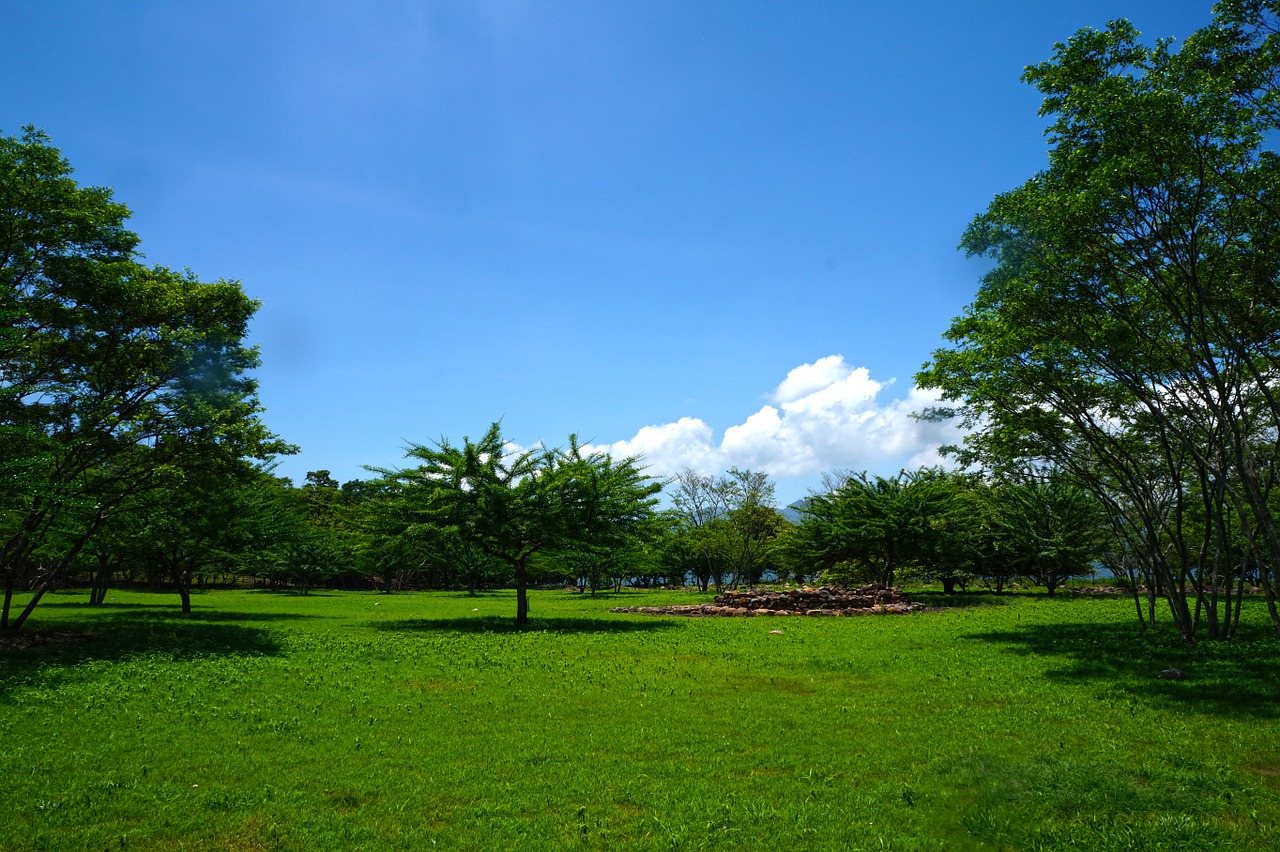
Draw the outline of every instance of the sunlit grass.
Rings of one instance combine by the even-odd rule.
[[[1006,595],[970,598],[980,605],[907,617],[680,619],[608,613],[609,606],[673,602],[674,593],[632,592],[593,598],[561,592],[534,593],[531,630],[512,629],[513,595],[214,592],[196,596],[193,618],[183,619],[168,596],[113,593],[111,607],[91,610],[82,594],[59,594],[39,610],[30,628],[90,633],[91,639],[0,651],[0,770],[6,778],[0,848],[676,848],[1270,848],[1280,841],[1280,644],[1266,632],[1259,603],[1240,642],[1184,646],[1167,634],[1140,636],[1128,601]],[[1157,672],[1173,665],[1188,673],[1183,681],[1159,680]]]

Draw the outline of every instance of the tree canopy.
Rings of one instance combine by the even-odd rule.
[[[125,227],[129,211],[105,189],[79,186],[71,176],[71,167],[42,132],[28,128],[20,138],[0,136],[0,481],[0,573],[6,586],[0,625],[18,628],[43,594],[111,516],[128,501],[213,457],[263,460],[290,449],[265,428],[250,371],[258,364],[257,350],[244,344],[248,323],[258,306],[234,281],[202,282],[192,274],[141,264],[137,250],[139,238]],[[37,587],[33,600],[15,620],[8,618],[13,592],[20,583]]]
[[[528,623],[528,587],[531,577],[531,561],[536,554],[568,549],[620,547],[639,533],[652,514],[661,483],[645,475],[636,458],[615,459],[603,452],[587,452],[572,435],[567,448],[513,449],[502,436],[500,423],[495,422],[477,442],[465,437],[459,446],[444,438],[432,445],[413,444],[406,455],[419,463],[417,467],[394,472],[383,471],[399,484],[404,508],[417,522],[448,534],[512,568],[517,592],[516,624]]]
[[[1219,590],[1230,610],[1231,588],[1251,560],[1280,565],[1280,535],[1272,512],[1272,489],[1280,477],[1280,400],[1271,386],[1280,364],[1280,163],[1274,149],[1280,109],[1277,91],[1280,3],[1231,0],[1217,4],[1214,23],[1187,38],[1178,52],[1169,39],[1146,45],[1126,20],[1078,33],[1023,76],[1045,96],[1041,113],[1051,119],[1049,166],[1021,186],[998,196],[964,233],[963,248],[994,261],[974,301],[946,332],[949,347],[938,350],[917,379],[922,387],[940,388],[953,407],[936,413],[961,415],[973,430],[962,456],[996,469],[1046,463],[1074,476],[1107,505],[1118,535],[1127,536],[1152,588],[1162,588],[1183,637],[1194,638],[1202,610],[1212,635],[1219,635]],[[1207,555],[1228,546],[1217,530],[1229,515],[1249,527],[1247,552],[1223,562]],[[1200,542],[1189,540],[1188,514],[1202,505],[1219,521],[1203,524]],[[1277,631],[1273,569],[1260,573]]]

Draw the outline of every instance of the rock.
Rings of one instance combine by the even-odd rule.
[[[1182,670],[1175,668],[1169,668],[1159,672],[1159,677],[1163,679],[1174,680],[1180,680],[1184,679],[1184,674]]]
[[[877,613],[907,614],[927,609],[923,605],[914,603],[898,587],[885,587],[872,584],[855,589],[828,586],[778,591],[770,589],[729,590],[717,595],[712,604],[678,605],[659,607],[614,607],[611,612],[640,612],[657,615],[716,616],[738,617],[753,616],[847,616]]]

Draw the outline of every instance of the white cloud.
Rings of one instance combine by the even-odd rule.
[[[811,364],[805,364],[791,370],[773,394],[773,401],[780,403],[788,403],[803,399],[813,393],[846,381],[855,373],[859,374],[863,381],[869,382],[868,373],[864,368],[851,372],[840,355],[831,355],[819,359]],[[872,396],[881,386],[875,383],[869,383],[874,386]]]
[[[711,427],[699,418],[683,417],[674,423],[644,426],[633,438],[594,448],[607,450],[614,457],[642,455],[650,471],[662,477],[686,468],[710,472],[718,471],[719,463],[716,450],[711,445],[713,434]]]
[[[643,455],[651,473],[665,477],[686,468],[714,474],[733,466],[762,470],[777,478],[807,476],[836,469],[864,469],[908,467],[945,463],[937,451],[941,445],[959,442],[960,434],[955,425],[916,421],[911,415],[938,401],[936,393],[913,387],[905,398],[881,402],[878,397],[894,383],[874,381],[866,368],[851,368],[840,355],[830,355],[791,370],[770,396],[771,401],[740,423],[726,427],[717,445],[712,428],[700,418],[684,417],[673,423],[645,426],[632,438],[597,447],[616,455]]]

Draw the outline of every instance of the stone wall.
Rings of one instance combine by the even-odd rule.
[[[875,614],[903,614],[924,610],[926,606],[911,601],[909,596],[896,587],[870,585],[852,589],[824,586],[785,590],[756,589],[727,591],[717,596],[711,604],[611,608],[611,612],[693,616],[798,616],[841,616]]]

